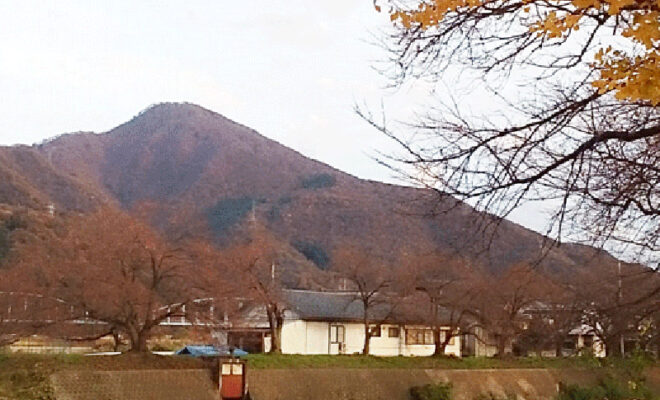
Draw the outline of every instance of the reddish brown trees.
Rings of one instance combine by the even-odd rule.
[[[657,332],[653,333],[657,328],[656,322],[660,313],[660,293],[653,290],[660,286],[660,279],[657,274],[650,274],[647,269],[636,266],[626,265],[617,266],[593,266],[577,273],[574,280],[577,298],[583,311],[582,320],[590,329],[605,345],[607,355],[623,356],[626,352],[624,347],[626,341],[633,342],[642,350],[646,349],[647,345],[653,343],[646,343],[645,337],[657,336]]]
[[[470,269],[462,260],[438,254],[406,256],[402,259],[402,282],[407,276],[408,282],[406,291],[411,296],[409,300],[415,305],[407,309],[417,308],[418,318],[433,328],[435,348],[434,355],[444,355],[446,347],[455,337],[468,330],[469,326],[474,322],[472,300],[476,293],[471,279],[477,272]]]
[[[105,326],[108,333],[118,330],[128,337],[131,351],[147,351],[147,340],[153,328],[170,315],[178,312],[202,293],[201,277],[182,249],[174,248],[145,225],[122,212],[111,208],[104,208],[86,216],[71,216],[47,228],[43,228],[18,245],[19,260],[16,266],[23,287],[29,287],[32,292],[61,301],[77,313],[70,317]]]
[[[367,249],[345,244],[337,248],[333,255],[333,271],[350,283],[351,289],[355,290],[355,297],[362,305],[362,316],[365,337],[362,354],[369,355],[371,337],[376,333],[371,330],[371,325],[374,321],[372,313],[376,307],[388,303],[387,290],[392,286],[392,268],[383,259],[376,256]],[[390,312],[393,307],[391,302],[387,308]]]
[[[516,265],[499,275],[491,275],[485,274],[474,282],[474,290],[478,291],[479,295],[473,299],[474,311],[478,319],[489,335],[487,343],[495,345],[497,354],[500,358],[506,354],[513,343],[526,328],[528,321],[523,311],[535,303],[544,299],[548,283],[544,276],[532,267],[525,265]]]
[[[222,253],[220,263],[227,267],[236,284],[242,289],[242,295],[247,297],[256,304],[264,307],[269,326],[271,337],[270,353],[281,353],[281,332],[287,305],[283,295],[279,269],[276,267],[277,252],[281,245],[275,237],[265,228],[258,226],[251,230],[249,239],[235,244]]]

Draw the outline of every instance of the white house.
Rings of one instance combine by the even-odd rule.
[[[348,292],[324,292],[301,290],[286,290],[284,294],[288,307],[285,313],[281,336],[282,352],[286,354],[353,354],[362,352],[364,341],[363,306],[354,293]],[[380,356],[423,356],[432,355],[435,349],[433,330],[428,326],[408,320],[402,315],[396,315],[391,306],[384,304],[377,304],[370,310],[372,335],[370,345],[370,354]],[[461,356],[461,337],[454,336],[444,350],[447,355]],[[254,328],[267,329],[267,322],[255,319],[257,315],[264,315],[263,310],[255,313],[250,325]],[[270,350],[270,337],[266,336],[263,351]]]

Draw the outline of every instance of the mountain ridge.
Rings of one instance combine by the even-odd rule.
[[[473,233],[476,218],[485,216],[460,201],[451,211],[434,216],[427,215],[438,200],[430,190],[361,179],[302,154],[260,134],[256,131],[208,109],[187,103],[163,103],[147,108],[128,121],[104,133],[77,132],[63,135],[26,148],[0,147],[0,178],[11,177],[3,187],[0,183],[0,202],[38,207],[51,203],[63,210],[86,211],[102,203],[113,203],[129,210],[142,203],[149,203],[158,219],[153,221],[155,227],[165,232],[175,229],[176,216],[186,215],[190,224],[208,229],[220,246],[238,234],[249,215],[254,216],[321,270],[329,268],[332,251],[344,243],[357,242],[372,250],[376,255],[394,260],[402,252],[457,252],[492,271],[499,271],[519,262],[532,262],[538,258],[542,235],[511,221],[503,220],[486,256],[478,255],[468,237]],[[590,257],[602,254],[599,250],[566,245],[550,250],[542,262],[546,267],[561,270],[577,267]],[[21,159],[34,157],[35,172],[30,170]],[[24,166],[22,171],[15,170],[17,165]]]

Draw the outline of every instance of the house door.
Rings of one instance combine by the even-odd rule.
[[[342,325],[330,325],[329,340],[329,354],[345,354],[345,327]]]

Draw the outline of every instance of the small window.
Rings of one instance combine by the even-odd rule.
[[[434,344],[433,335],[433,331],[430,329],[406,329],[406,343],[410,345],[430,345]]]
[[[584,336],[583,339],[583,347],[588,348],[592,348],[593,346],[593,337],[591,336]]]
[[[397,327],[389,327],[388,330],[388,337],[393,338],[398,338],[400,335],[400,329]]]
[[[342,325],[333,325],[331,326],[330,327],[330,342],[333,343],[344,343],[344,326]]]
[[[374,326],[370,326],[370,336],[373,337],[381,337],[381,326],[379,325],[372,325]]]
[[[424,331],[424,344],[433,344],[434,342],[434,340],[433,331],[429,329],[425,330]]]

